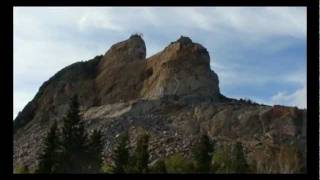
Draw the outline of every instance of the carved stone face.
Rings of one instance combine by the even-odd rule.
[[[143,40],[140,36],[136,35],[131,37],[130,38],[128,41],[128,55],[131,56],[135,57],[139,59],[145,59],[146,57],[146,48],[145,44]]]
[[[143,45],[133,48],[130,48],[128,51],[129,54],[135,56],[133,57],[137,57],[139,59],[145,59],[146,55],[146,50],[145,46],[141,46]]]

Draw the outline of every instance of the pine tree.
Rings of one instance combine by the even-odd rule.
[[[103,146],[102,141],[102,135],[100,131],[94,130],[92,134],[89,139],[79,115],[79,107],[78,98],[76,94],[71,100],[71,102],[69,106],[69,110],[63,120],[63,124],[61,138],[61,142],[59,139],[57,133],[57,127],[56,123],[52,126],[45,140],[44,151],[39,157],[40,161],[39,166],[36,172],[41,173],[99,173],[101,169],[102,163],[102,150]]]
[[[116,146],[113,153],[114,166],[113,171],[115,173],[125,173],[128,167],[129,162],[129,158],[128,139],[128,133],[122,133],[118,138]]]
[[[232,172],[231,165],[232,167],[232,157],[231,159],[232,153],[232,146],[228,144],[222,144],[219,148],[215,148],[215,151],[213,155],[213,164],[212,171],[216,173],[227,173],[227,174]]]
[[[57,124],[58,123],[54,122],[49,131],[44,141],[44,148],[42,152],[39,156],[39,163],[38,167],[35,172],[36,173],[54,173],[58,170],[56,169],[59,163],[58,158],[59,160],[59,153],[58,155],[59,145],[59,141],[57,133]]]
[[[76,95],[71,99],[70,108],[67,115],[63,120],[62,136],[63,160],[64,164],[60,167],[63,172],[68,173],[84,173],[86,170],[84,165],[85,163],[83,158],[86,157],[86,147],[87,135],[84,128],[84,124],[81,121],[79,114],[79,109],[78,96]]]
[[[209,173],[211,168],[212,155],[213,149],[213,143],[210,142],[209,137],[205,134],[201,136],[199,141],[193,149],[193,157],[195,165],[195,171],[201,173]]]
[[[245,173],[247,172],[249,167],[244,154],[242,145],[239,141],[238,143],[236,143],[233,149],[232,153],[232,157],[231,162],[232,160],[231,167],[232,171],[235,173]]]
[[[134,168],[137,172],[138,173],[147,173],[148,171],[149,153],[148,149],[149,135],[145,133],[138,137],[137,142],[136,148],[134,154]]]
[[[103,148],[102,139],[102,132],[98,130],[94,130],[90,138],[88,145],[88,153],[87,157],[89,158],[88,163],[88,171],[91,173],[97,173],[101,172],[102,162],[102,152]]]

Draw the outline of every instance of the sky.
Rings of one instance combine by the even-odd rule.
[[[256,102],[271,105],[276,104],[306,108],[306,7],[300,7],[14,7],[14,112],[14,118],[35,95],[41,85],[58,71],[66,66],[78,61],[84,61],[105,53],[113,44],[128,39],[133,33],[142,33],[146,44],[148,57],[160,51],[172,42],[178,39],[181,35],[190,37],[193,41],[202,44],[209,52],[211,69],[219,75],[219,84],[221,93],[231,98],[248,98]]]

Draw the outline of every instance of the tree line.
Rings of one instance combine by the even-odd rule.
[[[39,155],[38,159],[39,161],[37,169],[36,168],[35,173],[99,173],[102,160],[102,134],[99,130],[95,130],[89,135],[86,131],[84,125],[80,118],[79,113],[79,105],[77,96],[74,96],[71,101],[69,110],[66,116],[63,120],[63,125],[60,131],[58,128],[56,122],[54,122],[49,131],[43,143],[43,151]]]
[[[138,136],[133,152],[129,150],[129,136],[128,132],[124,132],[117,137],[112,152],[112,163],[108,164],[103,161],[103,137],[102,132],[98,130],[94,130],[90,133],[87,132],[83,123],[80,119],[78,97],[74,96],[71,100],[69,111],[63,120],[62,127],[58,128],[57,122],[53,123],[43,143],[43,148],[41,152],[38,156],[38,166],[33,173],[69,173],[73,174],[84,173],[174,173],[247,173],[252,171],[247,162],[244,150],[241,143],[229,144],[215,149],[215,143],[211,141],[207,134],[203,134],[198,138],[196,143],[191,150],[192,158],[187,158],[181,153],[177,153],[165,158],[160,158],[154,163],[150,165],[149,144],[149,134],[144,132]],[[29,173],[27,165],[19,168],[19,173]]]

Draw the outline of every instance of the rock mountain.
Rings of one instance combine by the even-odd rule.
[[[160,52],[146,59],[146,47],[143,39],[138,35],[132,35],[129,39],[115,44],[102,56],[98,56],[88,61],[75,63],[61,70],[42,85],[36,95],[17,116],[14,122],[14,150],[13,159],[14,167],[23,164],[33,167],[37,164],[36,157],[43,139],[54,119],[59,123],[68,110],[69,98],[78,93],[82,118],[89,130],[98,129],[103,131],[105,138],[105,145],[104,152],[106,161],[110,161],[110,153],[115,137],[125,130],[129,131],[131,145],[135,144],[137,135],[144,129],[151,134],[150,144],[151,164],[161,156],[165,157],[177,152],[183,153],[185,157],[190,157],[190,150],[197,136],[202,133],[207,133],[217,144],[242,142],[248,157],[248,162],[258,162],[273,161],[272,154],[278,151],[281,145],[293,142],[298,142],[300,150],[305,155],[306,126],[306,111],[294,107],[274,106],[261,105],[224,97],[219,90],[219,82],[217,74],[210,69],[210,58],[206,48],[187,37],[182,36],[176,41],[171,43]]]

